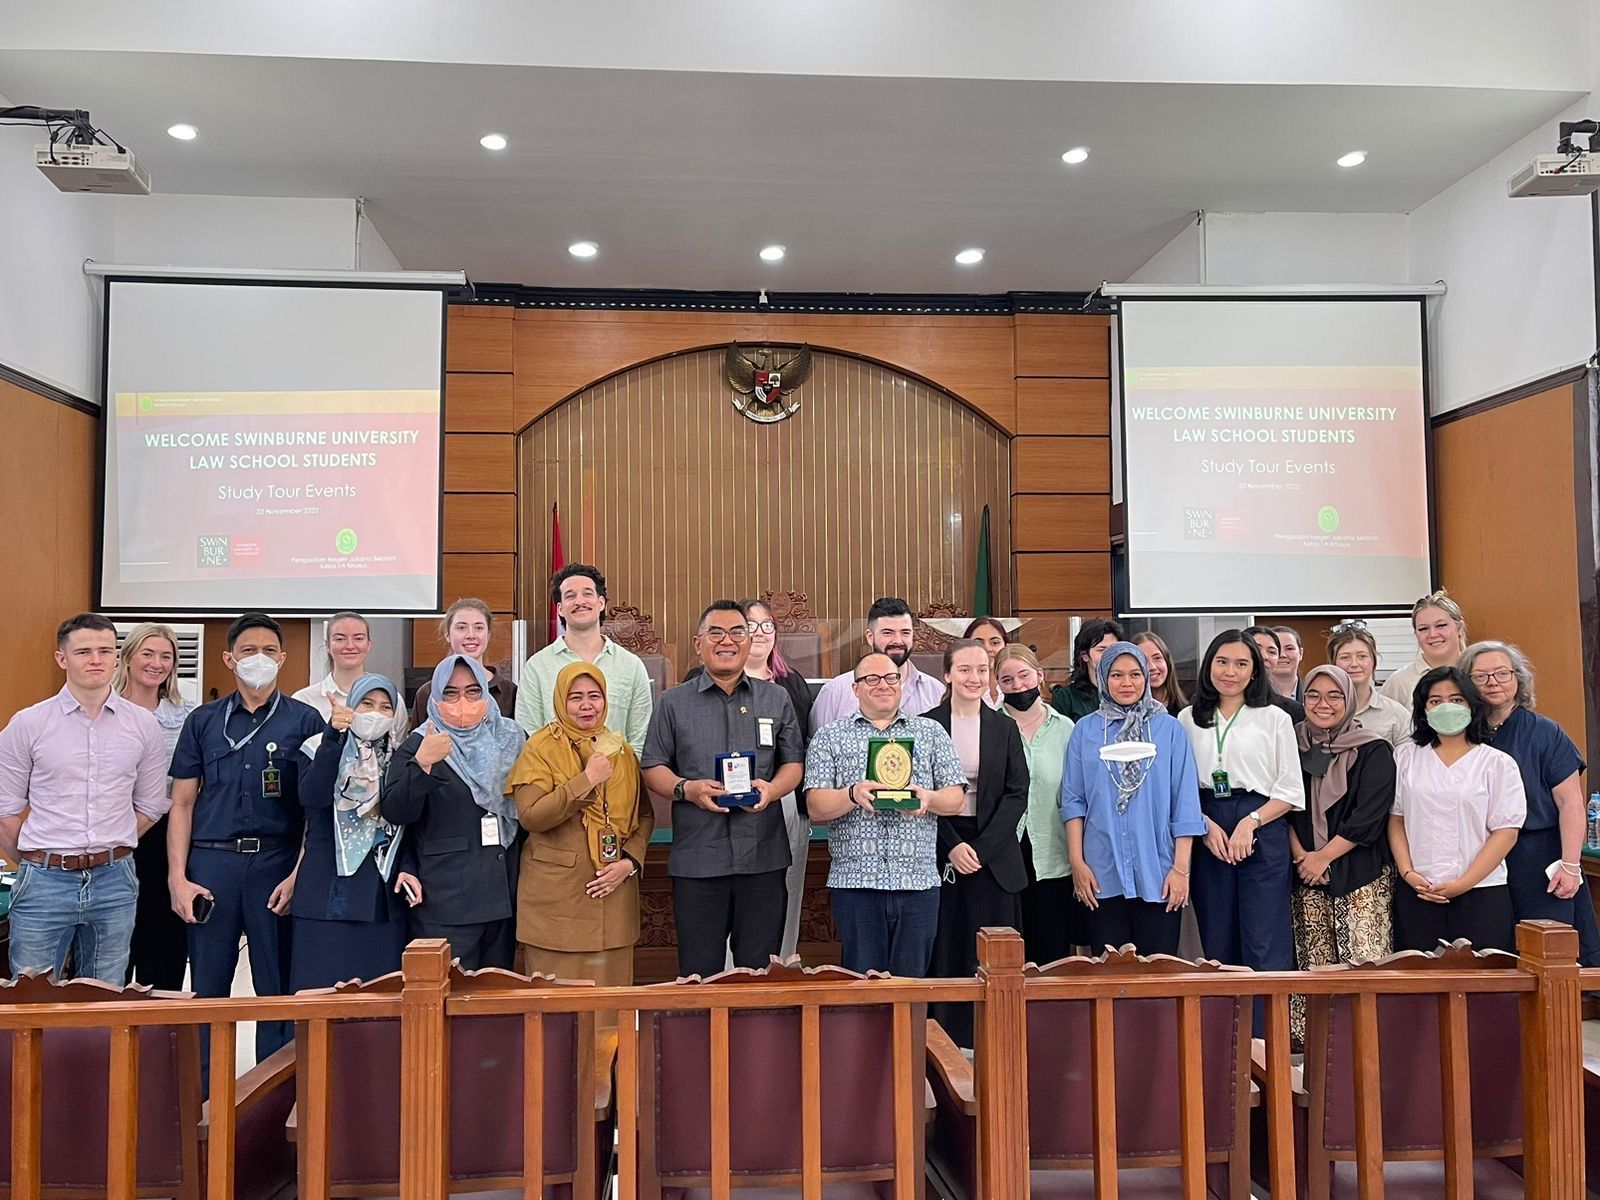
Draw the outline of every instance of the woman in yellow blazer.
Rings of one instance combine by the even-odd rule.
[[[607,703],[603,673],[590,663],[574,662],[559,672],[555,689],[554,720],[532,734],[507,780],[522,826],[529,834],[522,852],[516,925],[525,969],[568,979],[588,979],[601,986],[629,986],[633,980],[633,949],[639,933],[640,904],[638,879],[653,825],[653,813],[644,790],[637,756],[623,737],[605,726]]]

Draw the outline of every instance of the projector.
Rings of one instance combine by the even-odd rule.
[[[1512,197],[1587,195],[1600,189],[1600,156],[1589,152],[1572,152],[1538,156],[1512,176],[1507,185],[1508,195]]]
[[[145,195],[151,192],[151,181],[147,170],[137,162],[131,151],[85,142],[76,142],[71,144],[35,145],[35,164],[62,192]]]

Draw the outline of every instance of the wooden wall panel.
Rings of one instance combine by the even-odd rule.
[[[448,643],[440,634],[440,618],[412,620],[412,645],[411,666],[418,668],[431,668],[441,660],[448,651]],[[511,622],[515,619],[513,613],[507,611],[494,614],[491,624],[489,647],[484,656],[485,661],[492,664],[508,661],[511,644]]]
[[[1110,437],[1111,424],[1109,379],[1020,379],[1016,379],[1017,435],[1084,435]]]
[[[1015,317],[1016,361],[1016,377],[1077,377],[1108,378],[1110,371],[1109,318],[1036,315],[1019,315]]]
[[[447,553],[496,553],[511,554],[516,552],[516,498],[513,493],[496,494],[446,494],[444,501],[443,549]]]
[[[611,601],[642,608],[666,641],[685,645],[695,618],[709,599],[778,589],[807,592],[813,613],[834,625],[834,637],[851,640],[871,598],[900,593],[917,609],[939,600],[964,603],[971,594],[980,511],[991,506],[996,610],[1011,611],[1008,438],[970,409],[917,381],[858,359],[820,352],[799,413],[781,424],[759,425],[736,413],[721,379],[723,350],[715,349],[661,360],[612,377],[544,416],[521,435],[522,595],[541,606],[549,571],[549,511],[558,502],[567,557],[597,560],[607,574]]]
[[[446,331],[446,368],[448,372],[512,372],[514,363],[512,341],[513,311],[509,308],[452,305],[449,310]]]
[[[466,554],[446,553],[443,557],[443,573],[444,589],[447,605],[462,597],[475,597],[484,601],[492,612],[511,612],[515,610],[516,556],[511,554]]]
[[[446,492],[514,492],[516,488],[515,456],[516,452],[516,439],[514,435],[464,434],[447,434],[445,438],[444,488]]]
[[[1472,637],[1506,640],[1521,646],[1537,667],[1538,710],[1558,721],[1580,747],[1587,737],[1580,648],[1582,644],[1575,524],[1572,385],[1567,384],[1439,427],[1434,432],[1435,497],[1440,579],[1463,608]]]
[[[1022,611],[1057,610],[1080,613],[1090,609],[1108,609],[1111,603],[1111,592],[1108,555],[1091,553],[1018,553],[1015,558],[1017,608]]]
[[[55,630],[63,619],[90,607],[93,567],[99,551],[95,544],[99,419],[0,380],[0,512],[5,513],[6,570],[0,573],[0,662],[0,726],[16,711],[59,691],[65,678],[54,662]]]
[[[1092,493],[1110,495],[1110,438],[1064,437],[1017,437],[1012,440],[1012,482],[1014,494],[1038,493],[1067,494]]]
[[[869,358],[917,376],[969,404],[1009,433],[1015,424],[1014,339],[1011,317],[770,314],[657,311],[646,312],[518,309],[515,324],[516,417],[520,429],[588,386],[644,361],[697,348],[740,343],[810,344],[813,348]]]
[[[1110,551],[1109,527],[1110,509],[1109,495],[1016,495],[1013,500],[1012,537],[1014,553],[1032,551]]]
[[[445,407],[445,426],[447,433],[514,433],[515,429],[513,412],[514,376],[510,374],[495,374],[451,373],[446,376]]]

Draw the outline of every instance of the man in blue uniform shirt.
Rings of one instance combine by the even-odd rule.
[[[323,718],[310,706],[282,695],[275,684],[284,656],[282,626],[264,613],[245,613],[230,626],[224,663],[235,673],[238,691],[198,708],[184,724],[171,764],[172,808],[168,823],[169,887],[173,909],[187,924],[192,989],[203,998],[228,996],[237,966],[240,934],[246,937],[255,994],[282,995],[288,991],[289,909],[305,820],[297,791],[303,741],[328,730]],[[290,1040],[292,1028],[288,1022],[262,1022],[257,1025],[257,1060],[263,1059]]]

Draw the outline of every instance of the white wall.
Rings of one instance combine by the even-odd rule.
[[[1406,217],[1400,213],[1263,213],[1217,212],[1204,215],[1204,282],[1211,284],[1344,284],[1409,282]]]
[[[120,197],[116,207],[116,261],[129,264],[320,269],[345,269],[355,267],[354,200],[338,198],[299,199],[294,198],[156,194],[146,197]]]

